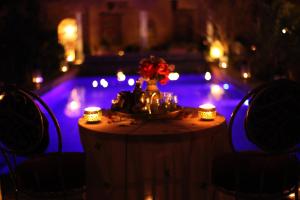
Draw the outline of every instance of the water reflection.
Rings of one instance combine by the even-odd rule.
[[[69,117],[77,117],[81,116],[83,107],[84,106],[85,98],[85,89],[83,88],[73,88],[71,91],[69,98],[64,111],[65,115]]]

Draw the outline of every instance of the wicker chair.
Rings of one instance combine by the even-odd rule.
[[[215,187],[215,193],[214,200],[217,196],[217,191],[221,191],[234,196],[237,199],[282,199],[292,193],[295,193],[295,199],[298,199],[298,161],[295,154],[300,150],[297,146],[300,141],[300,88],[297,82],[286,80],[276,80],[254,89],[244,97],[236,107],[231,116],[229,124],[229,132],[232,134],[237,114],[240,110],[246,100],[249,99],[249,106],[245,115],[242,120],[244,119],[244,128],[247,138],[258,147],[258,151],[248,151],[236,152],[233,147],[233,152],[219,157],[214,160],[212,172],[212,182]]]
[[[0,149],[8,167],[11,178],[15,188],[15,199],[83,199],[85,187],[85,157],[84,153],[62,153],[62,137],[59,125],[54,115],[50,109],[42,99],[34,93],[11,85],[7,86],[0,86]],[[50,139],[48,129],[48,120],[43,112],[49,113],[50,118],[54,124],[57,134],[57,152],[43,153],[47,150]],[[25,161],[18,163],[17,161],[21,159]]]

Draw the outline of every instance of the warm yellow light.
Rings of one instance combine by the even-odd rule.
[[[282,31],[283,34],[286,34],[288,30],[287,28],[283,28]]]
[[[120,81],[125,81],[126,80],[126,76],[122,71],[118,71],[120,72],[117,72],[117,80]]]
[[[32,82],[35,83],[39,84],[43,82],[43,77],[39,75],[37,76],[35,76],[32,78]]]
[[[147,195],[149,196],[146,196],[144,200],[153,200],[153,196],[151,195]]]
[[[295,193],[291,193],[288,197],[288,199],[293,200],[295,200]],[[300,188],[299,187],[298,192],[300,192]]]
[[[58,36],[60,43],[65,44],[76,41],[78,36],[77,31],[77,23],[75,19],[68,18],[63,20],[62,20],[58,26]]]
[[[66,60],[69,62],[74,62],[75,58],[75,50],[73,49],[69,49],[71,50],[67,50],[66,53]]]
[[[246,79],[250,78],[250,73],[244,72],[242,75],[243,78]]]
[[[65,37],[72,38],[76,38],[77,34],[76,36],[77,32],[77,28],[76,25],[70,24],[64,27]]]
[[[220,86],[216,84],[212,84],[210,87],[210,91],[213,96],[218,99],[222,98],[221,97],[224,93],[224,89]]]
[[[207,103],[209,104],[204,104],[199,106],[199,108],[198,115],[201,120],[214,120],[216,117],[216,107],[212,104]]]
[[[216,40],[218,41],[213,42],[213,43],[210,48],[210,57],[213,59],[220,59],[224,54],[224,50],[222,45],[220,41]]]
[[[171,72],[168,76],[169,80],[173,81],[178,80],[180,76],[179,73],[175,72]]]
[[[65,65],[61,67],[61,71],[63,72],[67,72],[68,70],[68,66]]]
[[[4,94],[0,94],[0,101],[4,99],[5,95]]]
[[[125,54],[126,53],[122,50],[121,50],[119,51],[118,52],[118,56],[124,56]]]
[[[101,121],[102,115],[102,111],[100,107],[88,107],[84,109],[84,119],[85,119],[87,123],[96,123]]]
[[[225,69],[228,67],[227,63],[223,61],[224,62],[220,62],[219,67]]]

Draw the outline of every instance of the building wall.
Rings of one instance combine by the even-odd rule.
[[[199,5],[196,0],[178,0],[177,5],[177,11],[171,6],[176,1],[172,0],[87,0],[43,0],[42,5],[43,15],[46,27],[50,29],[57,29],[59,22],[65,18],[75,18],[76,13],[81,13],[82,17],[83,37],[85,53],[93,55],[101,54],[108,50],[113,51],[130,46],[141,46],[140,27],[140,11],[146,11],[148,18],[148,44],[145,48],[149,48],[174,41],[174,36],[183,29],[192,30],[188,37],[192,38],[192,41],[197,41],[204,29],[202,27],[203,16],[198,11]],[[181,25],[176,23],[181,16],[177,14],[184,10],[192,19],[187,24],[184,20]],[[187,33],[178,33],[182,35]]]

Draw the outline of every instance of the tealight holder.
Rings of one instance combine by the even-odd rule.
[[[100,107],[88,107],[84,109],[84,119],[85,119],[87,123],[97,123],[101,121],[102,115],[102,111]]]
[[[214,105],[210,104],[204,104],[199,106],[198,115],[200,120],[204,120],[208,121],[213,120],[216,118],[216,107]]]

